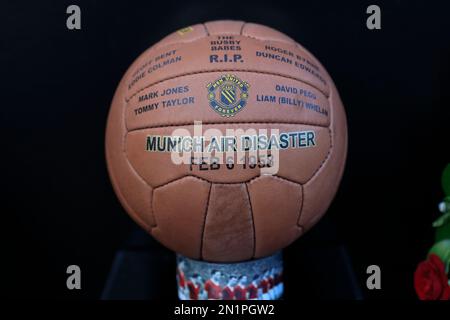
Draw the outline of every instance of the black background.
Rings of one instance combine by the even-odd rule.
[[[339,191],[327,215],[319,225],[297,242],[326,241],[327,233],[320,231],[323,224],[335,224],[337,241],[347,245],[361,286],[365,287],[366,267],[371,264],[380,265],[382,273],[382,291],[363,290],[366,298],[415,298],[412,276],[417,263],[423,259],[433,240],[432,220],[438,215],[437,205],[443,197],[439,177],[449,161],[449,102],[450,50],[449,6],[439,2],[423,1],[350,2],[345,4],[341,1],[279,1],[272,3],[241,1],[217,1],[199,2],[166,0],[161,2],[65,1],[10,1],[0,5],[1,62],[1,196],[3,249],[1,253],[2,277],[2,296],[31,298],[99,298],[114,254],[135,226],[115,197],[106,171],[104,155],[104,129],[110,102],[117,84],[127,68],[140,53],[169,33],[188,25],[215,19],[237,19],[265,24],[286,33],[309,49],[324,65],[334,79],[346,108],[349,131],[349,151],[345,174]],[[81,265],[83,279],[81,292],[66,290],[66,267],[71,264]],[[82,30],[70,32],[66,27],[66,7],[71,4],[80,5],[82,13]],[[366,9],[369,4],[379,4],[382,14],[382,29],[373,31],[366,29]]]

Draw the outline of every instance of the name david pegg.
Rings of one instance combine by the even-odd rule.
[[[174,312],[175,315],[200,315],[202,318],[206,316],[208,311],[208,307],[194,306],[189,306],[182,304],[180,305],[182,306],[176,306]]]

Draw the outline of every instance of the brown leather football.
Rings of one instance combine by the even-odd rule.
[[[345,112],[336,87],[325,69],[313,55],[289,37],[266,26],[238,21],[215,21],[184,28],[168,36],[141,54],[124,75],[113,98],[106,130],[106,157],[109,172],[114,189],[125,209],[136,222],[167,247],[190,258],[218,262],[242,261],[266,256],[287,246],[315,224],[327,210],[336,192],[343,172],[347,148],[347,132]],[[215,161],[225,153],[235,155],[231,160]],[[187,155],[180,164],[175,161],[180,154]],[[195,133],[200,120],[202,133]],[[223,133],[207,135],[206,131]]]

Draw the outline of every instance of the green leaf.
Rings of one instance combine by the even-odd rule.
[[[448,212],[442,215],[437,219],[433,222],[432,226],[436,228],[439,227],[444,226],[442,225],[446,224],[450,222],[450,212]]]

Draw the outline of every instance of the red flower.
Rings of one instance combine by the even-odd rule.
[[[424,300],[450,300],[450,287],[448,284],[448,279],[444,268],[444,264],[438,256],[434,254],[430,254],[427,260],[421,262],[416,269],[414,276],[414,286],[419,299]]]

